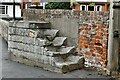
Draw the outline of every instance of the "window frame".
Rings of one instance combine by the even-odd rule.
[[[86,6],[87,5],[83,5],[84,4],[80,5],[80,10],[82,11],[86,11]],[[84,6],[85,8],[85,10],[82,9],[82,6]]]
[[[90,11],[92,10],[89,10],[89,7],[90,5],[87,6],[87,11]],[[96,6],[91,6],[94,7],[94,10],[93,11],[95,11],[95,7]]]
[[[96,11],[99,11],[97,10],[99,6],[100,7],[99,10],[100,11],[102,11],[102,5],[96,5]]]
[[[7,12],[8,9],[8,6],[6,5],[0,5],[0,8],[1,14],[8,14],[8,10]],[[3,9],[4,7],[4,11],[3,13]]]

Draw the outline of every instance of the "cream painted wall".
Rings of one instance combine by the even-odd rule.
[[[0,2],[13,2],[13,0],[0,0]],[[15,2],[22,2],[22,0],[15,0]]]

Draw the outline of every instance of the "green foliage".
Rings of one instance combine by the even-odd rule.
[[[45,5],[46,9],[70,9],[70,2],[49,2],[49,3]]]
[[[88,5],[90,6],[94,6],[95,4],[96,3],[92,2]]]

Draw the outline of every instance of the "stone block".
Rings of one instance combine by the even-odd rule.
[[[44,47],[36,46],[34,46],[34,53],[36,53],[42,55],[44,54]]]
[[[23,36],[13,35],[12,37],[12,41],[18,42],[22,42],[23,38]]]
[[[19,40],[15,37],[18,35],[11,35],[11,39],[12,41],[16,41]]]
[[[29,48],[30,50],[29,45],[25,44],[24,44],[24,49],[22,50],[29,52]]]
[[[8,41],[8,47],[11,48],[16,48],[18,46],[16,45],[17,43],[12,41]]]
[[[34,52],[34,45],[29,45],[29,52]]]
[[[22,42],[25,44],[28,44],[28,39],[29,41],[28,37],[25,37],[24,35]]]
[[[45,39],[37,38],[36,41],[36,45],[41,46],[41,47],[50,45],[53,44]]]
[[[24,35],[23,32],[24,34],[24,29],[20,29],[19,27],[18,34],[19,35]]]
[[[35,45],[36,38],[30,38],[29,36],[28,41],[28,43],[34,45]]]
[[[49,63],[50,59],[49,61],[50,58],[48,56],[44,55],[42,56],[44,60],[44,64],[51,64]]]
[[[17,30],[16,32],[16,28],[10,27],[8,29],[8,34],[16,34]]]
[[[16,45],[18,49],[23,50],[24,50],[24,44],[22,43],[17,43]]]
[[[23,41],[22,42],[26,44],[35,45],[36,38],[33,38],[24,36],[23,39]]]
[[[8,37],[8,41],[12,41],[12,36],[10,34]]]

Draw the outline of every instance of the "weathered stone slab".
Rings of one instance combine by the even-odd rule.
[[[9,41],[8,42],[8,47],[11,48],[17,48],[17,42]]]
[[[67,47],[63,48],[65,47],[59,48],[53,47],[49,48],[51,47],[46,47],[45,50],[47,50],[43,53],[46,55],[51,56],[56,56],[65,55],[69,55],[73,53],[74,53],[75,49],[75,47]]]
[[[37,22],[39,21],[29,21],[29,25],[30,27],[28,28],[39,29],[50,29],[51,27],[50,28],[51,24],[47,22],[41,21]]]
[[[10,21],[9,24],[10,27],[14,27],[21,28],[29,28],[29,22],[27,21]]]
[[[78,56],[70,55],[66,60],[68,61],[77,63],[82,65],[84,65],[80,63],[84,63],[84,57],[82,56],[76,55]]]
[[[14,35],[10,35],[8,38],[9,41],[20,42],[22,42],[23,38],[23,36]]]
[[[74,45],[73,47],[62,47],[59,49],[57,50],[60,52],[73,53],[74,53],[75,49]]]
[[[52,41],[56,36],[58,34],[59,30],[52,29],[48,29],[44,31],[44,35],[46,36],[48,40]]]
[[[65,37],[56,37],[53,41],[53,46],[63,46],[61,45],[65,44],[65,41],[68,39]]]

